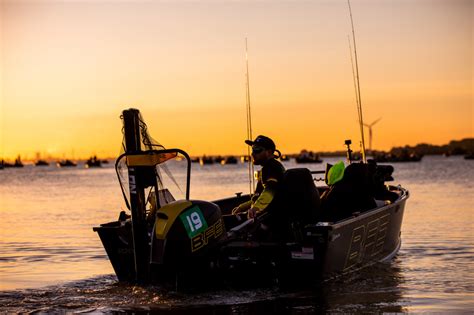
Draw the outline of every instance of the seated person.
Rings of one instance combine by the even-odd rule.
[[[232,214],[236,214],[247,211],[247,218],[255,218],[259,214],[263,213],[274,198],[283,179],[285,169],[281,163],[275,159],[274,151],[277,151],[273,140],[265,136],[260,135],[253,141],[247,140],[244,142],[252,147],[252,155],[254,165],[261,165],[262,168],[259,174],[257,186],[255,192],[250,200],[240,205],[232,210]]]

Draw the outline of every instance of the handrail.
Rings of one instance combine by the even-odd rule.
[[[190,188],[191,166],[191,159],[189,155],[184,151],[183,150],[174,148],[175,149],[154,150],[150,150],[142,151],[131,153],[124,153],[119,156],[116,160],[115,167],[117,175],[120,182],[120,177],[117,169],[118,163],[123,157],[137,155],[150,155],[157,154],[176,153],[180,153],[186,158],[187,162],[186,186],[186,200],[189,200],[190,194]],[[155,166],[159,164],[161,163],[156,163]],[[124,195],[126,194],[122,191]]]

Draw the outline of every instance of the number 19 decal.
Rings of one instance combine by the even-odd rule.
[[[194,206],[186,211],[179,216],[188,234],[188,237],[191,238],[204,231],[208,226],[201,211],[198,206]]]
[[[192,212],[191,215],[186,216],[189,226],[192,232],[193,232],[196,230],[197,230],[203,226],[202,221],[198,213],[196,212]]]

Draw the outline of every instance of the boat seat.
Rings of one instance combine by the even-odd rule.
[[[330,187],[321,197],[322,207],[322,214],[321,221],[334,222],[350,217],[355,212],[363,212],[376,207],[376,203],[374,197],[374,185],[373,183],[371,165],[360,163],[354,163],[347,166],[345,170],[343,179]]]
[[[280,190],[271,205],[273,209],[269,210],[272,215],[268,219],[274,235],[278,233],[281,238],[287,239],[288,235],[292,235],[294,231],[291,231],[295,226],[302,227],[308,224],[316,222],[319,215],[320,207],[320,198],[319,193],[314,183],[310,170],[306,168],[297,168],[287,170],[284,175]]]

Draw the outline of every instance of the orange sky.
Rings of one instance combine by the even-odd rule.
[[[343,150],[344,139],[351,138],[355,144],[360,141],[348,43],[350,24],[346,0],[322,1],[104,1],[2,0],[0,10],[0,102],[0,156],[11,158],[17,155],[33,158],[36,152],[51,156],[80,158],[95,154],[115,157],[119,152],[121,140],[119,115],[124,108],[139,108],[147,121],[152,136],[167,147],[179,147],[193,154],[242,154],[246,152],[245,75],[245,36],[249,45],[250,87],[254,135],[263,134],[273,137],[282,153],[295,153],[304,148],[315,150]],[[351,0],[356,31],[364,117],[367,123],[383,117],[374,127],[373,148],[386,150],[394,146],[423,142],[438,144],[473,136],[473,1],[397,0]]]

